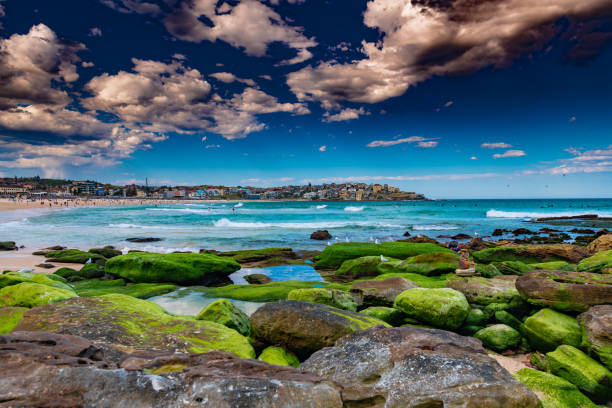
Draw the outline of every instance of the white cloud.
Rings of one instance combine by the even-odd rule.
[[[118,11],[127,12],[131,11],[143,14],[162,15],[163,22],[167,30],[173,35],[181,40],[198,43],[204,41],[214,42],[220,40],[228,43],[237,48],[242,49],[248,55],[260,57],[266,55],[269,44],[276,43],[282,43],[295,51],[297,55],[280,64],[293,64],[302,62],[311,58],[312,54],[308,49],[317,45],[315,40],[304,35],[302,28],[289,25],[274,9],[257,0],[244,0],[233,6],[227,2],[220,3],[216,0],[194,0],[186,1],[166,0],[167,5],[171,7],[170,11],[164,14],[158,6],[141,0],[99,0],[104,4]]]
[[[240,82],[244,83],[250,86],[256,86],[256,83],[251,79],[246,79],[240,78],[231,73],[227,72],[217,72],[219,73],[214,73],[209,75],[220,81],[225,83]]]
[[[561,164],[552,168],[547,169],[543,172],[554,175],[580,173],[589,173],[612,172],[612,144],[606,148],[602,149],[587,150],[582,152],[574,148],[565,149],[575,157],[567,159],[562,159],[558,160]]]
[[[453,105],[454,103],[454,101],[449,101],[445,103],[444,106],[444,107],[448,107],[447,108]]]
[[[85,68],[89,68],[94,66],[96,65],[92,62],[88,62],[84,61],[81,64],[81,66]]]
[[[425,141],[423,142],[419,142],[417,145],[418,147],[423,148],[432,148],[436,147],[439,143],[438,141]]]
[[[358,176],[336,177],[328,177],[316,179],[305,179],[300,182],[305,183],[310,182],[325,183],[361,182],[401,181],[419,181],[442,180],[446,180],[450,181],[459,180],[478,179],[500,177],[504,176],[504,174],[496,173],[467,173],[465,174],[439,174],[417,175],[378,176]]]
[[[475,156],[471,156],[470,159],[471,160],[477,160],[479,159]]]
[[[322,152],[325,152],[327,148],[327,146],[325,145],[321,146],[320,146],[318,150]]]
[[[427,140],[423,137],[417,136],[414,136],[406,138],[391,140],[376,140],[369,143],[366,147],[386,147],[404,143],[412,143],[423,142]]]
[[[218,144],[210,144],[205,146],[206,149],[217,148],[218,148],[222,147]]]
[[[522,150],[507,150],[506,152],[499,154],[495,154],[494,153],[493,158],[497,159],[498,158],[502,158],[519,157],[526,156],[526,153]]]
[[[574,122],[578,119],[574,116],[573,116],[569,119],[570,122]]]
[[[375,103],[401,95],[410,87],[435,76],[464,74],[489,66],[500,67],[506,65],[516,57],[527,54],[539,48],[562,30],[556,21],[564,17],[576,22],[570,29],[581,26],[577,22],[601,16],[604,11],[612,11],[612,3],[608,0],[550,0],[535,2],[531,0],[457,1],[374,0],[368,2],[364,17],[364,24],[368,27],[379,31],[379,39],[375,42],[362,41],[362,51],[366,58],[347,63],[323,62],[315,66],[309,66],[287,75],[287,83],[299,99],[318,101],[327,109],[336,106],[344,101]]]
[[[90,29],[90,33],[89,35],[93,37],[101,37],[102,35],[102,31],[101,29],[97,27],[94,27]]]
[[[563,150],[575,156],[578,156],[582,154],[581,150],[573,147],[570,147]]]
[[[512,148],[512,145],[502,142],[496,142],[494,143],[483,143],[481,144],[481,148],[492,149],[507,149]]]
[[[354,119],[358,119],[362,115],[369,115],[369,112],[366,112],[362,106],[358,109],[348,108],[343,109],[339,112],[335,114],[330,114],[329,112],[325,112],[323,122],[332,122],[345,121]]]

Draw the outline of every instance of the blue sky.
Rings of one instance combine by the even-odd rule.
[[[121,184],[148,180],[157,184],[276,185],[352,181],[387,183],[435,197],[609,197],[612,184],[612,84],[609,68],[612,62],[612,5],[606,0],[551,0],[552,8],[526,0],[468,2],[451,0],[435,3],[405,0],[339,1],[295,0],[92,0],[68,1],[0,0],[0,175],[88,178]]]

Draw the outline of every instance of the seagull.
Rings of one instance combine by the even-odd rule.
[[[346,237],[345,240],[346,243],[349,243],[350,242],[348,237]]]
[[[29,273],[34,272],[34,270],[30,268],[25,268],[18,271],[20,273]]]
[[[381,254],[380,257],[381,262],[385,262],[390,261]]]
[[[341,240],[337,237],[335,237],[336,242],[339,242]]]
[[[374,238],[373,237],[369,237],[369,241],[372,242],[374,242]]]
[[[330,241],[328,241],[327,244],[327,246],[331,246],[332,245]]]
[[[89,258],[86,262],[86,264],[88,264],[92,263],[92,258]]]
[[[375,242],[375,244],[380,244],[380,243],[379,239],[376,239]]]

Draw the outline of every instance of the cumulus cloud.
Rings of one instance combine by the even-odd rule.
[[[287,83],[299,99],[321,102],[324,107],[335,106],[344,101],[375,103],[403,94],[408,88],[434,76],[465,74],[488,66],[503,67],[519,56],[524,55],[540,48],[561,31],[563,26],[557,21],[563,17],[573,22],[587,21],[612,12],[612,3],[608,0],[587,0],[579,2],[572,0],[549,0],[537,2],[529,0],[497,0],[493,1],[447,0],[436,1],[422,0],[374,0],[367,3],[367,8],[364,14],[364,24],[368,27],[379,31],[381,38],[378,42],[362,41],[362,51],[366,58],[348,63],[323,62],[316,66],[309,66],[288,75]],[[594,42],[590,38],[583,37],[578,40]],[[571,30],[581,25],[573,24]]]
[[[481,148],[492,149],[507,149],[513,147],[510,144],[502,142],[496,142],[494,143],[483,143],[481,144]]]
[[[606,148],[600,149],[587,150],[583,152],[573,148],[565,149],[575,157],[564,159],[559,160],[560,164],[545,171],[547,173],[557,175],[561,174],[584,173],[612,172],[612,144]]]
[[[280,63],[285,65],[299,63],[309,59],[313,56],[308,49],[317,45],[315,39],[304,36],[302,28],[289,25],[283,18],[270,7],[258,0],[244,0],[235,5],[215,0],[166,0],[167,5],[172,9],[165,13],[157,6],[142,0],[101,0],[102,3],[116,10],[124,12],[134,12],[143,14],[160,15],[167,30],[175,37],[185,41],[198,43],[204,41],[214,42],[218,40],[224,41],[237,48],[243,49],[247,55],[260,57],[266,55],[269,44],[276,43],[281,43],[296,51],[296,56]]]
[[[418,136],[412,136],[412,137],[390,140],[376,140],[369,143],[366,147],[385,147],[392,146],[404,143],[421,143],[426,141],[426,139],[422,137]]]
[[[522,150],[508,150],[503,153],[493,155],[493,158],[497,159],[498,158],[504,158],[519,157],[526,156],[526,153]]]
[[[89,35],[93,37],[98,37],[102,36],[102,31],[101,29],[97,27],[94,27],[90,29],[90,31]]]
[[[364,108],[360,107],[359,109],[349,108],[341,109],[338,113],[332,114],[328,113],[330,112],[325,112],[323,122],[334,122],[345,121],[349,120],[356,119],[363,115],[369,115],[369,112],[366,112]]]
[[[321,146],[320,146],[318,150],[322,152],[325,152],[327,148],[327,146],[325,145]]]
[[[256,86],[256,84],[252,79],[248,79],[240,78],[231,73],[227,72],[217,72],[219,73],[214,73],[209,75],[220,81],[225,83],[240,82],[244,83],[251,86]]]

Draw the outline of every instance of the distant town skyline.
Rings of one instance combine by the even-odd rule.
[[[612,46],[612,4],[607,0],[530,2],[522,0],[488,2],[389,0],[353,1],[299,0],[244,0],[240,1],[180,0],[6,0],[0,2],[0,177],[31,176],[93,180],[120,185],[149,183],[153,185],[250,185],[255,187],[354,182],[389,184],[433,198],[525,198],[610,197],[612,181]]]

